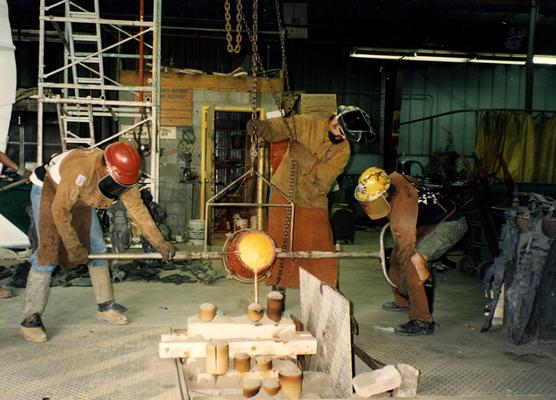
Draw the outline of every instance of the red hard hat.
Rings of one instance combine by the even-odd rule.
[[[141,175],[141,158],[136,148],[132,145],[126,142],[118,141],[107,146],[104,152],[104,158],[110,175],[118,184],[129,186],[136,184]]]

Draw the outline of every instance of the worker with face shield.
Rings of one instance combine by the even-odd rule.
[[[36,169],[30,178],[32,182],[31,197],[33,216],[39,239],[38,248],[30,258],[31,267],[26,286],[21,327],[21,331],[26,341],[43,342],[48,339],[41,317],[48,301],[51,275],[56,266],[60,265],[67,270],[87,264],[98,307],[97,319],[118,325],[128,324],[127,317],[122,313],[128,310],[114,301],[113,290],[107,261],[97,259],[89,262],[88,255],[92,253],[106,253],[106,247],[95,209],[108,209],[114,202],[121,201],[126,208],[129,216],[141,229],[143,234],[161,254],[164,260],[170,260],[175,254],[175,247],[164,239],[142,201],[137,186],[141,175],[139,154],[135,147],[125,142],[115,142],[106,147],[105,151],[95,148],[69,150],[54,157],[46,164]]]
[[[430,262],[437,260],[462,238],[467,230],[467,224],[464,216],[452,200],[415,183],[410,177],[394,172],[389,175],[380,168],[370,167],[361,174],[355,192],[355,197],[360,203],[366,214],[373,220],[388,218],[394,243],[394,248],[390,258],[389,276],[397,288],[393,288],[394,300],[384,304],[383,309],[390,311],[408,311],[409,322],[395,328],[395,333],[403,335],[429,335],[433,333],[435,324],[432,315],[432,306],[434,285],[429,267]]]
[[[350,147],[348,140],[359,140],[363,134],[374,135],[369,117],[359,107],[342,107],[328,118],[306,115],[295,115],[291,117],[252,121],[248,122],[247,131],[250,135],[256,134],[269,142],[290,140],[288,149],[271,179],[272,184],[292,199],[295,205],[295,212],[293,222],[293,251],[334,251],[333,237],[328,214],[328,194],[337,177],[342,173],[350,157]],[[273,285],[279,289],[299,287],[299,267],[303,267],[321,280],[334,287],[337,287],[337,259],[278,259],[272,266],[266,278],[267,285]],[[289,250],[288,212],[285,207],[269,207],[269,233],[277,245]],[[270,203],[275,204],[287,204],[286,199],[277,191],[272,191]]]

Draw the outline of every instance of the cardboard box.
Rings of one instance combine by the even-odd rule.
[[[327,118],[333,113],[335,113],[337,108],[337,103],[336,94],[301,94],[298,107],[298,114],[307,114],[316,115]]]

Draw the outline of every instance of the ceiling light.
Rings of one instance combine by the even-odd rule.
[[[556,56],[546,55],[535,55],[533,58],[533,63],[536,64],[555,65],[556,65]]]
[[[397,55],[379,54],[361,53],[359,52],[353,51],[350,53],[350,57],[359,58],[380,59],[394,59],[399,60],[399,59],[404,56]]]
[[[524,65],[526,64],[526,60],[521,60],[499,59],[486,59],[476,58],[472,58],[468,61],[472,63],[495,64],[518,65]]]
[[[498,53],[465,53],[440,50],[393,49],[358,47],[354,47],[350,54],[350,57],[388,60],[411,61],[445,62],[464,63],[468,62],[473,63],[511,65],[526,65],[528,57],[524,54]],[[534,64],[556,65],[556,56],[552,55],[535,55],[533,59]]]
[[[401,57],[402,60],[421,61],[445,62],[449,62],[462,63],[469,61],[469,59],[465,57],[454,57],[427,55],[415,55],[413,56]]]

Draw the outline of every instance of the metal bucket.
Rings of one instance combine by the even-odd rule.
[[[189,241],[192,245],[204,245],[204,240],[205,220],[197,219],[193,219],[188,221],[187,229]]]
[[[224,245],[224,265],[226,269],[234,279],[242,282],[249,283],[253,282],[255,274],[253,268],[257,269],[257,276],[258,280],[263,279],[276,257],[276,249],[274,241],[269,235],[262,231],[258,230],[245,229],[236,232],[227,239]],[[262,252],[262,258],[259,265],[251,265],[253,252]]]

